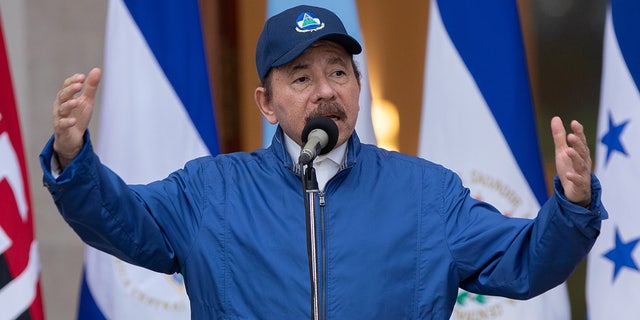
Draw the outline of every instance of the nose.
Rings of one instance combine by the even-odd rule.
[[[329,101],[334,100],[336,96],[336,92],[330,80],[325,77],[320,77],[315,85],[315,89],[313,101],[314,103],[318,103],[322,101]]]

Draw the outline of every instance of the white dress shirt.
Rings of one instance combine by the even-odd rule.
[[[344,159],[346,151],[346,143],[345,143],[335,148],[327,154],[317,156],[313,162],[313,167],[315,168],[318,185],[320,191],[324,191],[326,184],[338,171]],[[300,146],[285,134],[285,146],[293,162],[297,164],[301,149]]]

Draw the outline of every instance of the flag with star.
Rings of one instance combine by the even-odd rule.
[[[603,187],[602,199],[611,214],[608,222],[602,224],[601,233],[588,258],[587,283],[587,307],[589,320],[614,319],[638,319],[640,312],[640,260],[640,210],[635,202],[640,186],[640,98],[640,42],[638,38],[640,31],[640,2],[633,0],[611,0],[605,24],[601,94],[596,146],[595,170]]]
[[[534,113],[517,4],[512,1],[431,0],[425,69],[419,156],[432,160],[456,171],[475,198],[489,202],[507,216],[533,219],[548,196],[542,166],[542,161],[537,138]],[[569,302],[566,286],[562,284],[548,292],[526,301],[479,295],[460,290],[451,319],[532,320],[570,320]]]

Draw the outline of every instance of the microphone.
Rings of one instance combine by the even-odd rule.
[[[339,134],[337,126],[334,121],[327,117],[317,117],[310,120],[303,129],[301,138],[304,145],[301,151],[298,162],[301,165],[308,165],[318,155],[326,154],[334,148],[337,142]]]

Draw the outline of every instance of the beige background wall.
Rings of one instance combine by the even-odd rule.
[[[0,6],[6,44],[10,60],[24,143],[28,161],[33,212],[35,216],[37,237],[40,245],[40,254],[42,265],[41,287],[43,291],[46,315],[51,319],[75,319],[78,289],[82,266],[83,246],[79,239],[59,216],[48,193],[42,186],[41,175],[37,157],[43,144],[51,135],[50,110],[51,103],[65,76],[78,72],[86,72],[93,66],[101,64],[102,56],[106,1],[94,0],[81,1],[77,0],[32,0],[28,1],[2,0]]]
[[[58,214],[41,182],[41,173],[37,157],[42,146],[51,133],[50,105],[64,78],[75,72],[86,72],[92,67],[102,65],[106,6],[107,0],[0,0],[0,10],[10,59],[29,169],[31,190],[42,263],[42,285],[46,312],[49,319],[73,319],[76,312],[78,289],[82,266],[83,245]],[[541,141],[547,164],[552,152],[547,122],[552,113],[582,120],[594,133],[599,89],[601,38],[606,0],[585,3],[572,0],[520,0],[535,100],[540,127]],[[400,116],[400,151],[411,154],[416,153],[428,11],[428,0],[408,0],[403,2],[379,0],[358,0],[360,19],[367,48],[371,76],[379,78],[372,88],[374,97],[390,101],[397,106]],[[226,112],[218,127],[233,136],[227,139],[240,150],[252,150],[260,145],[260,119],[253,102],[253,90],[258,83],[253,60],[254,47],[261,25],[255,22],[264,20],[265,0],[237,0],[226,27],[233,30],[215,29],[226,36],[233,31],[232,47],[216,48],[210,44],[208,48],[220,54],[211,54],[213,74],[219,64],[233,59],[237,67],[233,72],[237,82],[231,88],[225,85],[228,75],[218,75],[213,80],[217,106]],[[575,319],[583,318],[582,275],[579,271],[571,292]],[[217,8],[215,0],[201,0],[208,16],[215,17]],[[238,119],[239,131],[233,131],[228,126],[234,116]],[[206,38],[217,43],[225,40],[214,34]],[[208,28],[218,28],[216,21],[204,21]],[[590,133],[591,144],[596,138]]]

